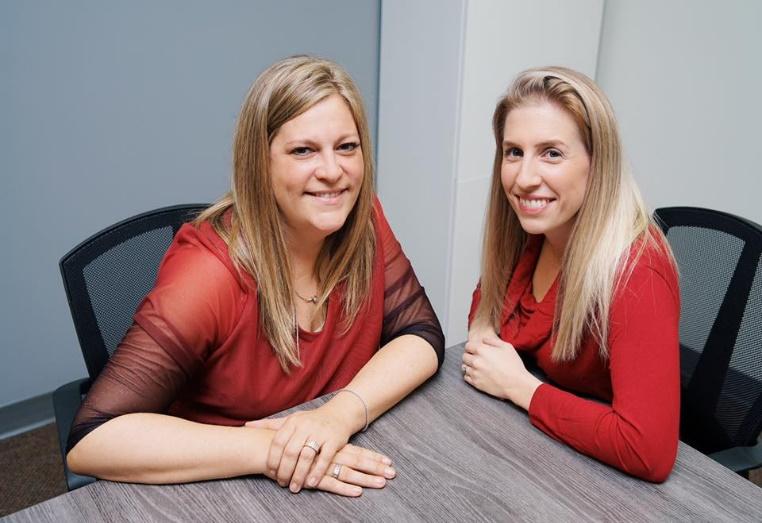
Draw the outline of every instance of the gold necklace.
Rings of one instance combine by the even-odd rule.
[[[309,298],[301,296],[295,289],[294,292],[298,298],[299,298],[304,301],[304,302],[314,304],[312,305],[317,304],[318,299],[318,295],[317,294],[313,295]]]

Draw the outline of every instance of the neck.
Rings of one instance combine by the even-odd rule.
[[[550,235],[546,234],[544,238],[544,249],[547,249],[549,254],[556,260],[559,266],[564,254],[568,240],[568,236],[562,237],[558,234]]]
[[[299,291],[312,293],[315,289],[316,279],[316,262],[319,254],[324,242],[324,239],[310,241],[304,238],[296,238],[291,235],[287,235],[286,242],[286,247],[289,255],[294,287]]]

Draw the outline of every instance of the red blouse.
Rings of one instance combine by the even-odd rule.
[[[615,293],[611,306],[609,325],[609,356],[604,361],[599,354],[599,346],[591,335],[584,337],[577,358],[571,362],[557,363],[551,359],[553,344],[551,337],[558,287],[558,278],[538,304],[532,293],[532,277],[542,244],[542,237],[531,237],[518,263],[506,292],[499,337],[512,344],[520,354],[533,358],[552,384],[544,383],[534,393],[529,408],[530,421],[538,428],[581,452],[638,477],[655,482],[665,481],[676,459],[679,425],[679,291],[677,274],[669,258],[658,247],[647,247],[637,261],[627,282]],[[480,300],[480,291],[478,287],[474,293],[469,319],[472,319]]]
[[[94,428],[114,417],[131,412],[162,412],[198,422],[223,425],[238,425],[261,418],[346,386],[381,346],[403,334],[415,334],[429,341],[442,365],[444,341],[438,319],[376,200],[373,219],[376,243],[370,296],[347,332],[343,332],[342,285],[329,296],[325,321],[320,332],[299,331],[301,365],[285,374],[260,328],[256,283],[252,277],[235,269],[224,242],[207,222],[197,227],[187,224],[181,228],[161,263],[156,284],[135,313],[134,323],[89,392],[76,417],[69,439],[69,449]]]

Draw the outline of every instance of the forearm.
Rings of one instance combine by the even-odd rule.
[[[265,470],[265,460],[274,431],[244,427],[227,427],[201,424],[161,414],[136,413],[117,417],[105,423],[83,438],[67,455],[67,463],[73,472],[116,481],[146,483],[177,483],[261,473]]]
[[[420,337],[413,335],[404,335],[392,340],[378,351],[365,365],[346,388],[355,392],[363,399],[368,409],[368,422],[371,422],[387,411],[435,373],[437,368],[437,357],[430,344]],[[345,419],[353,434],[365,426],[365,408],[357,397],[350,393],[342,393],[334,396],[324,407],[332,410]]]

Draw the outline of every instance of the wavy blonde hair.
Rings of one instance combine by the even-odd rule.
[[[208,220],[227,245],[229,254],[237,268],[253,276],[257,283],[260,324],[284,371],[301,364],[296,337],[296,324],[291,266],[280,216],[272,186],[269,159],[271,143],[281,126],[330,96],[338,94],[345,100],[353,116],[359,136],[364,165],[364,173],[356,203],[342,227],[326,239],[316,261],[316,274],[319,282],[317,308],[318,312],[326,303],[329,295],[339,285],[343,285],[344,329],[349,327],[365,302],[370,290],[375,241],[372,219],[373,196],[374,192],[371,142],[361,95],[353,81],[341,66],[328,60],[306,56],[295,56],[276,62],[260,74],[251,87],[242,105],[234,138],[232,190],[198,217],[196,223]]]
[[[588,332],[599,342],[601,358],[608,358],[608,322],[613,293],[627,278],[637,259],[647,245],[655,245],[671,258],[671,252],[659,228],[655,226],[636,186],[624,164],[616,119],[608,99],[593,81],[581,73],[563,67],[545,67],[525,71],[519,74],[497,105],[493,117],[493,129],[496,146],[482,255],[481,300],[474,321],[487,324],[499,331],[507,285],[526,244],[527,236],[507,199],[501,182],[502,148],[504,125],[509,112],[518,107],[541,102],[554,103],[573,117],[590,156],[590,170],[586,192],[563,255],[553,329],[554,343],[552,357],[554,361],[571,361],[577,356],[583,336]],[[628,260],[630,248],[636,240],[642,240],[634,257]]]

